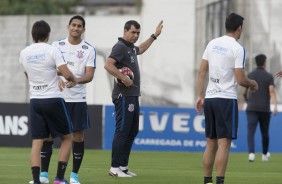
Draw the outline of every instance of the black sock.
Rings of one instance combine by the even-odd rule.
[[[216,179],[216,184],[224,184],[224,176],[217,176]]]
[[[79,170],[83,159],[84,153],[84,142],[73,142],[73,167],[72,172],[77,173],[78,173]]]
[[[53,141],[44,141],[43,146],[41,150],[41,172],[48,172],[50,161],[52,155],[53,149]]]
[[[67,162],[60,161],[58,162],[57,173],[57,178],[61,180],[64,179],[64,175],[67,167]]]
[[[40,172],[40,167],[39,166],[35,166],[31,168],[33,177],[33,180],[35,184],[40,184],[39,176]]]
[[[212,183],[212,177],[206,177],[205,175],[204,180],[204,184],[211,183]]]

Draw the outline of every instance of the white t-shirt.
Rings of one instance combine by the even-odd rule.
[[[61,53],[57,48],[50,45],[46,43],[34,43],[27,47],[21,51],[19,61],[23,66],[25,71],[28,75],[29,84],[30,88],[30,99],[35,98],[40,98],[38,99],[47,98],[58,98],[58,97],[62,98],[62,96],[58,86],[57,71],[57,67],[66,64],[63,57]]]
[[[237,92],[236,88],[237,84],[235,74],[235,68],[245,68],[245,49],[232,37],[226,35],[215,39],[209,42],[203,55],[202,59],[208,60],[209,70],[209,80],[206,92],[205,98],[218,98],[237,99]]]
[[[70,70],[74,75],[77,78],[79,78],[85,74],[86,67],[92,67],[96,68],[96,52],[95,48],[83,40],[82,40],[80,44],[76,45],[73,45],[69,43],[68,38],[65,38],[65,39],[53,42],[52,45],[56,47],[60,50],[64,57],[67,63],[67,65]],[[65,88],[63,91],[63,96],[66,102],[86,102],[86,84],[77,84],[77,85],[71,88]]]

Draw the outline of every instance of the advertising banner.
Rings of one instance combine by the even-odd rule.
[[[194,108],[178,108],[156,107],[141,107],[139,119],[140,120],[139,133],[136,138],[133,145],[133,150],[171,151],[184,151],[195,152],[204,151],[206,143],[205,139],[204,128],[205,125],[204,116],[197,114]],[[247,125],[245,111],[239,111],[239,124],[238,139],[233,141],[231,147],[231,152],[248,152],[247,145]],[[282,152],[282,147],[279,136],[282,129],[282,122],[278,122],[282,117],[282,113],[278,113],[278,115],[272,117],[270,128],[270,145],[269,152]],[[115,123],[114,106],[106,106],[105,109],[104,142],[104,149],[111,149],[112,140],[115,127]],[[255,139],[256,152],[261,152],[261,136],[259,126],[258,126]]]
[[[28,115],[29,113],[29,104],[5,103],[0,103],[0,146],[13,147],[31,147],[31,138]],[[102,149],[102,105],[89,105],[88,108],[91,127],[90,129],[85,130],[85,147],[88,148]],[[61,143],[58,137],[55,141],[55,146],[57,146]]]

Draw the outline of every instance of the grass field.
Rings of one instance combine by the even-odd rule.
[[[86,150],[84,161],[80,170],[79,175],[82,184],[185,184],[203,184],[202,169],[202,153],[186,152],[149,152],[133,151],[131,155],[130,166],[131,169],[139,175],[137,177],[129,178],[113,178],[107,175],[110,165],[110,151],[94,150]],[[248,162],[246,153],[231,153],[225,181],[226,184],[282,184],[282,154],[271,154],[271,160],[268,162],[261,162],[261,154],[256,154],[256,160],[253,164]],[[0,184],[26,184],[32,179],[29,163],[29,156],[30,148],[0,148]],[[53,155],[49,172],[49,176],[52,183],[55,176],[57,161],[56,163],[58,149],[55,149]],[[70,163],[66,172],[66,178],[69,179],[69,175],[72,164]]]

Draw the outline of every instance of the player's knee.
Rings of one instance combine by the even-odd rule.
[[[74,132],[73,131],[72,136],[73,141],[78,142],[83,142],[84,140],[84,135],[83,131],[76,131],[78,132]]]

